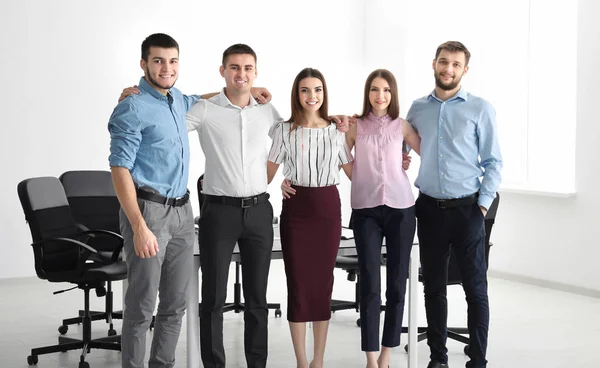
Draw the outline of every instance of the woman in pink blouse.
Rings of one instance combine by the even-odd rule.
[[[408,122],[399,117],[399,108],[397,84],[392,73],[384,69],[377,69],[369,75],[365,84],[363,110],[357,121],[346,134],[348,146],[355,149],[355,158],[352,175],[351,198],[353,228],[359,263],[361,282],[360,288],[361,348],[366,352],[368,368],[388,367],[392,348],[399,346],[402,323],[410,253],[416,228],[414,206],[415,202],[410,183],[402,164],[403,143],[405,142],[419,154],[421,139]],[[384,236],[386,241],[386,308],[381,345],[381,351],[378,358],[379,344],[381,291],[380,261],[382,243]]]
[[[292,90],[292,116],[288,121],[280,123],[274,130],[272,147],[268,157],[268,181],[272,180],[280,164],[284,165],[284,176],[290,180],[295,191],[295,196],[283,202],[281,217],[280,234],[288,288],[288,304],[287,315],[298,368],[321,368],[323,364],[328,327],[331,314],[330,306],[333,283],[333,272],[341,235],[341,208],[338,190],[340,165],[350,177],[353,158],[347,146],[344,133],[338,131],[336,125],[328,120],[328,102],[326,81],[317,69],[307,68],[299,73],[294,82]],[[306,355],[306,324],[313,321],[314,355],[309,366]]]

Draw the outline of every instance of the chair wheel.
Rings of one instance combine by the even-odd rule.
[[[109,329],[108,332],[108,336],[114,336],[118,333],[115,332],[117,331],[113,329]]]
[[[90,366],[88,362],[83,361],[79,363],[79,368],[90,368]]]
[[[469,345],[467,344],[464,348],[464,354],[467,355],[468,355]]]
[[[282,311],[280,309],[276,309],[275,312],[275,316],[276,318],[280,318],[282,315]]]
[[[361,319],[360,318],[356,320],[356,325],[359,327],[361,327]]]
[[[58,332],[62,335],[66,334],[68,330],[68,326],[66,325],[61,325],[60,327],[59,325]]]
[[[407,353],[408,353],[409,347],[407,343],[404,347],[404,351]]]
[[[36,355],[32,355],[27,357],[27,361],[28,365],[36,365],[38,362],[38,356]]]

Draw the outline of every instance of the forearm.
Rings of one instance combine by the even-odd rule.
[[[269,185],[272,181],[275,175],[278,170],[279,166],[280,165],[273,162],[269,161],[267,163],[267,173],[268,183]]]
[[[345,164],[341,165],[341,167],[344,171],[349,180],[352,180],[352,174],[353,166],[353,162],[352,162]]]
[[[137,200],[137,196],[134,184],[129,170],[124,167],[113,166],[111,169],[113,184],[120,204],[128,219],[134,231],[135,232],[147,225],[140,211]]]
[[[213,93],[208,93],[200,95],[201,99],[208,99],[213,97],[219,94],[221,92],[211,92]]]

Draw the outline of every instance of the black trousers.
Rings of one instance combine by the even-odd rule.
[[[361,283],[360,288],[361,347],[363,351],[379,351],[379,343],[381,292],[381,252],[383,236],[386,240],[386,253],[387,257],[386,268],[386,308],[381,345],[387,347],[395,347],[399,345],[401,333],[410,255],[416,227],[415,208],[397,209],[383,205],[373,208],[359,209],[353,210],[353,226],[359,265],[360,279]]]
[[[199,240],[202,281],[200,317],[200,345],[203,364],[205,368],[224,368],[226,364],[223,342],[223,307],[226,301],[228,277],[233,250],[237,241],[240,250],[243,285],[245,330],[244,335],[244,345],[247,364],[249,368],[266,368],[268,340],[268,316],[266,292],[273,244],[273,230],[272,225],[273,209],[269,201],[248,208],[244,208],[223,204],[204,201],[199,227]]]
[[[427,337],[432,361],[447,363],[447,284],[448,263],[451,249],[455,254],[462,278],[462,283],[468,306],[468,328],[470,336],[469,354],[470,360],[466,365],[467,368],[479,368],[486,367],[487,361],[485,357],[488,343],[489,307],[487,287],[487,268],[485,252],[485,240],[484,217],[477,203],[451,208],[439,208],[433,198],[420,195],[416,203],[416,214],[418,222],[418,232],[422,273],[424,286],[426,315],[428,324]]]

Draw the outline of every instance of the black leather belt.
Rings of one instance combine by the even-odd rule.
[[[213,203],[218,203],[237,207],[244,208],[248,208],[260,204],[266,203],[270,196],[268,193],[262,193],[256,196],[246,197],[239,197],[217,196],[204,194],[204,200]]]
[[[137,197],[143,199],[162,204],[178,207],[185,205],[189,200],[189,191],[186,191],[185,195],[181,197],[175,198],[166,197],[159,194],[146,191],[141,189],[136,189]]]
[[[479,194],[478,192],[464,197],[452,199],[439,199],[428,196],[420,192],[419,197],[424,199],[427,201],[435,203],[438,208],[442,209],[453,208],[462,206],[471,205],[477,202]]]

